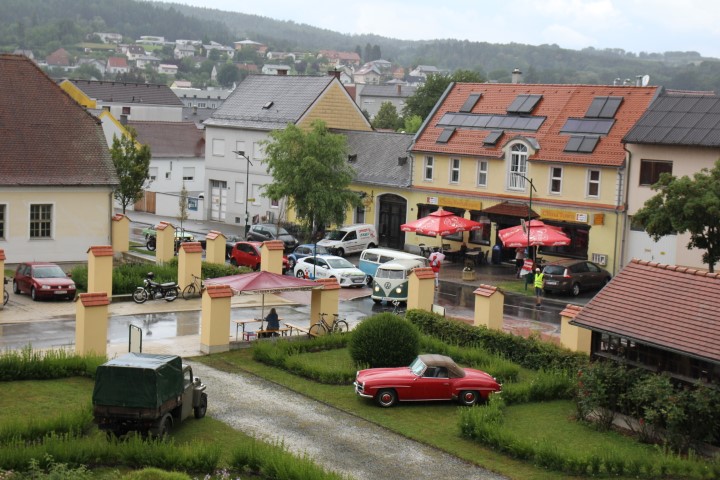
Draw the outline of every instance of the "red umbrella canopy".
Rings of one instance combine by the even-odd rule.
[[[565,235],[560,228],[545,224],[541,221],[537,220],[532,220],[525,224],[525,229],[522,224],[497,231],[500,239],[505,247],[528,247],[528,233],[526,228],[529,228],[529,233],[530,246],[563,246],[571,244],[570,238]]]
[[[430,236],[440,236],[442,237],[460,232],[477,230],[482,228],[482,224],[478,222],[466,219],[458,216],[449,211],[440,209],[427,216],[400,226],[402,232],[414,232],[418,234]]]
[[[214,278],[205,280],[204,284],[227,285],[233,290],[239,293],[253,294],[258,293],[277,293],[285,291],[298,290],[309,290],[321,286],[313,281],[292,276],[262,271],[245,274]]]

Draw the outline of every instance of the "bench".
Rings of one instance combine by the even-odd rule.
[[[273,333],[278,334],[282,336],[286,336],[292,329],[289,327],[284,328],[282,327],[275,330],[258,330],[254,332],[257,338],[271,337]]]
[[[294,331],[297,331],[297,334],[304,333],[311,337],[316,337],[316,335],[310,332],[308,328],[298,326],[298,325],[291,324],[286,322],[285,325],[289,331],[289,335],[292,335]]]

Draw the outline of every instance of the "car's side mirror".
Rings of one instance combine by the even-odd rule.
[[[66,275],[68,278],[72,278],[72,274],[69,272],[67,272]]]

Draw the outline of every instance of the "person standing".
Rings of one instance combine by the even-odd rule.
[[[525,249],[521,247],[517,247],[515,252],[516,274],[516,278],[520,278],[521,271],[524,264],[525,256]]]
[[[541,305],[543,290],[544,274],[539,267],[535,269],[534,283],[536,298],[536,307]]]
[[[439,272],[443,262],[446,256],[440,251],[438,247],[434,247],[433,253],[431,253],[429,257],[430,265],[434,273],[435,277],[435,288],[437,291],[439,284]]]

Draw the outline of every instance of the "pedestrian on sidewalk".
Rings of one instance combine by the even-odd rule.
[[[542,301],[543,288],[544,276],[540,268],[536,268],[535,271],[534,283],[536,298],[536,306],[540,306]]]
[[[439,247],[434,247],[433,252],[429,257],[430,265],[434,273],[435,277],[435,288],[437,291],[439,284],[439,272],[441,268],[443,262],[446,256],[440,251]]]
[[[525,249],[522,247],[518,247],[515,254],[516,274],[516,278],[520,278],[520,273],[524,264],[525,257],[526,257],[525,253]]]

